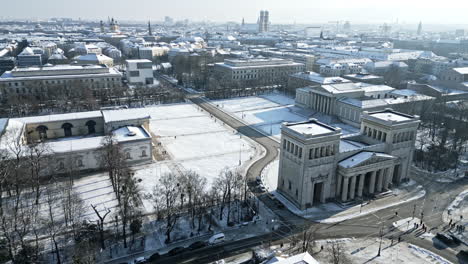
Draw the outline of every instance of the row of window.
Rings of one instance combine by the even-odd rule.
[[[386,141],[387,137],[387,133],[382,131],[365,126],[364,129],[364,134],[371,138],[384,142]]]
[[[292,154],[298,157],[298,158],[302,158],[302,148],[289,141],[285,139],[283,141],[283,149]]]
[[[66,84],[78,81],[82,83],[93,82],[102,82],[106,81],[109,82],[120,81],[120,79],[118,78],[101,78],[97,79],[78,79],[70,80],[72,79],[62,80],[51,80],[37,81],[32,84],[36,84],[41,82],[44,84]],[[4,84],[3,86],[6,87],[13,87],[24,86],[26,82],[23,81],[19,82],[9,82]]]
[[[311,148],[309,151],[309,160],[320,158],[333,156],[335,153],[335,149],[334,145],[329,145],[327,146],[323,146],[315,148]]]

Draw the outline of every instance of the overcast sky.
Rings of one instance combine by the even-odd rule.
[[[337,20],[348,20],[352,23],[373,23],[392,22],[398,19],[400,23],[416,23],[420,21],[426,24],[467,24],[466,12],[468,7],[468,1],[464,0],[360,0],[239,0],[72,0],[1,0],[0,18],[14,18],[41,19],[53,17],[67,17],[89,19],[105,19],[109,16],[113,16],[118,20],[146,20],[161,21],[164,16],[170,16],[176,19],[186,18],[198,21],[202,20],[219,21],[241,21],[243,16],[247,22],[256,22],[259,10],[266,9],[270,11],[271,23],[324,23]]]

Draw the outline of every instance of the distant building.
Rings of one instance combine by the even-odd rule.
[[[463,83],[468,83],[468,67],[464,67],[460,68],[457,68],[449,69],[445,71],[440,74],[440,81],[444,83],[449,86],[453,87]]]
[[[150,85],[154,84],[154,79],[152,65],[152,61],[144,59],[138,60],[126,60],[126,68],[127,72],[126,76],[129,84]]]
[[[248,60],[227,59],[222,63],[215,63],[214,67],[214,71],[217,76],[229,83],[238,83],[241,87],[258,86],[276,85],[280,82],[288,83],[287,82],[289,75],[304,71],[304,64],[294,62],[290,60],[273,58],[269,59],[246,59]]]
[[[362,71],[362,66],[352,63],[342,63],[344,64],[340,64],[324,65],[320,66],[320,74],[327,77],[336,77],[351,74],[356,74]]]
[[[366,111],[377,111],[389,108],[397,109],[400,111],[411,114],[420,112],[426,104],[430,104],[435,98],[420,94],[410,90],[397,90],[391,87],[384,85],[377,85],[361,83],[334,83],[330,84],[296,89],[296,105],[314,110],[315,111],[335,117],[343,122],[351,125],[357,127],[361,126],[361,116]]]
[[[31,47],[26,47],[17,57],[17,65],[20,67],[39,66],[43,65],[42,64],[42,54],[34,51]]]
[[[15,58],[13,57],[9,57],[5,56],[7,57],[0,57],[0,75],[4,73],[5,71],[9,71],[13,69],[15,66]]]
[[[381,76],[364,73],[356,73],[358,74],[353,74],[345,75],[342,77],[353,82],[360,82],[378,85],[383,84],[384,84],[384,78]]]
[[[265,32],[269,32],[270,21],[269,20],[269,11],[265,10],[261,10],[263,11],[260,11],[260,16],[258,20],[258,32],[261,33]]]
[[[376,194],[390,189],[404,180],[408,179],[415,146],[416,133],[419,123],[419,117],[400,113],[392,110],[388,109],[381,111],[363,113],[360,133],[350,136],[343,136],[340,128],[329,126],[314,119],[298,123],[284,123],[281,128],[281,143],[278,185],[278,192],[290,201],[301,210],[332,200],[346,202],[364,197],[372,197]]]
[[[11,71],[7,71],[0,76],[0,88],[2,100],[6,99],[9,94],[22,95],[48,96],[48,89],[55,89],[59,87],[69,90],[73,90],[82,89],[86,87],[96,90],[118,87],[122,86],[122,74],[113,68],[101,65],[89,65],[85,66],[73,65],[56,65],[58,66],[40,67],[16,68]]]
[[[79,65],[105,65],[109,67],[113,67],[113,59],[107,56],[100,54],[96,54],[92,53],[90,54],[82,55],[74,57],[73,59],[74,63],[75,63]]]

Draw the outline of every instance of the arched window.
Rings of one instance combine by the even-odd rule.
[[[131,154],[128,150],[125,154],[125,158],[128,159],[132,159]]]
[[[64,129],[64,133],[65,137],[69,137],[72,136],[72,131],[73,125],[69,123],[65,123],[62,125],[62,129]]]
[[[42,139],[47,139],[47,133],[48,127],[43,125],[41,125],[37,127],[36,130],[39,134],[39,138]]]
[[[85,125],[88,127],[88,134],[93,134],[97,131],[95,129],[96,123],[96,122],[92,120],[88,120],[90,121],[87,121]]]
[[[147,157],[147,155],[146,150],[142,150],[142,152],[141,156],[143,157]]]

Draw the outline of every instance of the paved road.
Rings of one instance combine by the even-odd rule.
[[[467,181],[463,180],[452,183],[438,183],[428,175],[422,173],[414,172],[413,178],[417,179],[418,183],[423,185],[427,193],[425,197],[412,202],[384,209],[372,214],[334,224],[318,224],[298,217],[287,210],[282,210],[276,207],[276,204],[265,195],[260,195],[259,198],[280,217],[284,224],[290,228],[287,232],[273,234],[275,239],[285,239],[292,234],[300,232],[305,229],[315,230],[316,239],[339,237],[378,237],[383,226],[386,238],[402,236],[403,240],[430,250],[455,263],[461,263],[457,255],[459,248],[452,249],[447,247],[436,246],[437,242],[425,239],[421,239],[413,234],[405,234],[396,230],[392,230],[392,223],[403,218],[415,216],[421,218],[421,213],[424,214],[424,221],[431,228],[433,233],[439,232],[444,225],[441,216],[443,211],[459,192],[466,188]],[[248,176],[254,178],[260,174],[263,168],[276,158],[278,154],[279,143],[223,111],[203,98],[194,98],[190,100],[230,126],[259,143],[267,150],[266,156],[255,162],[248,171]],[[398,216],[394,213],[398,211]],[[240,241],[239,245],[244,244]]]

